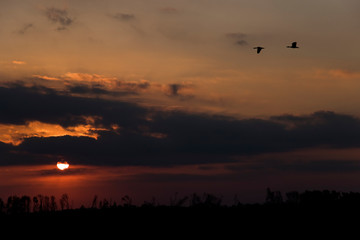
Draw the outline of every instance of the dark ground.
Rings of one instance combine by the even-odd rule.
[[[102,239],[125,238],[138,239],[153,237],[162,239],[185,238],[192,239],[199,238],[204,239],[208,238],[233,239],[282,238],[311,238],[339,237],[346,240],[348,235],[358,236],[360,227],[360,193],[344,193],[325,191],[309,191],[299,194],[287,194],[287,200],[278,199],[279,194],[270,191],[265,202],[261,204],[238,204],[231,206],[220,205],[218,201],[206,202],[206,198],[202,201],[184,206],[164,206],[145,204],[141,206],[125,205],[117,205],[87,208],[57,210],[53,211],[35,211],[25,212],[3,211],[0,216],[0,227],[4,232],[9,232],[16,238],[24,235],[31,236],[40,236],[48,238],[55,237],[72,237],[76,236],[81,239],[98,236]]]

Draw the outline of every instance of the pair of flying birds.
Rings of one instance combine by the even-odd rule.
[[[286,47],[288,48],[300,48],[297,46],[297,42],[291,42],[293,43],[289,46]],[[264,50],[264,47],[257,46],[259,47],[254,47],[254,49],[257,49],[257,54],[259,54],[260,53],[263,48]]]

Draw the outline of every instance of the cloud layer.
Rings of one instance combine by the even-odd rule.
[[[322,147],[335,148],[360,147],[360,120],[353,116],[323,111],[301,116],[288,115],[276,116],[266,119],[236,119],[231,117],[175,111],[168,111],[147,108],[128,102],[88,98],[69,95],[39,86],[27,87],[19,85],[0,87],[0,124],[20,128],[34,121],[43,126],[60,126],[63,130],[72,131],[74,134],[51,135],[31,134],[27,136],[25,131],[20,145],[16,146],[0,142],[0,151],[9,158],[2,158],[0,164],[4,165],[32,163],[36,165],[42,158],[44,162],[53,161],[50,156],[61,156],[75,163],[102,165],[146,165],[150,166],[228,162],[234,162],[234,156],[252,156],[267,153],[294,151],[298,149]],[[90,127],[83,134],[75,135],[75,127],[83,125]],[[25,154],[28,159],[35,156],[39,159],[34,162],[24,159]],[[91,132],[96,134],[96,138],[92,136]]]

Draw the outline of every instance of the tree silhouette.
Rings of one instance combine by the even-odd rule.
[[[50,211],[50,198],[48,196],[44,196],[43,205],[43,211]]]
[[[5,204],[3,200],[0,198],[0,213],[3,213],[5,208]]]
[[[57,209],[57,205],[55,196],[51,196],[50,201],[50,210],[52,211],[56,211]]]
[[[280,191],[271,191],[270,188],[267,188],[267,190],[266,203],[271,204],[279,204],[283,203],[283,200],[282,195]]]
[[[66,210],[64,209],[68,210],[70,208],[69,203],[69,198],[67,194],[63,194],[61,198],[60,199],[60,204],[61,210]]]
[[[24,213],[30,213],[31,198],[28,196],[25,195],[21,197],[20,202],[21,208]]]
[[[290,204],[294,204],[296,205],[300,203],[300,196],[299,192],[295,191],[291,191],[293,192],[287,192],[286,195],[287,199],[286,202]]]
[[[7,200],[6,206],[8,214],[16,214],[20,213],[20,198],[18,196],[14,195],[15,196],[9,196]]]
[[[37,197],[35,195],[33,198],[33,212],[38,212],[39,210],[39,201]]]
[[[283,200],[282,195],[280,191],[273,191],[267,188],[265,203],[258,204],[241,204],[236,196],[233,204],[230,209],[226,205],[222,205],[222,198],[213,194],[205,193],[201,195],[195,193],[180,198],[177,193],[170,198],[170,207],[157,203],[154,197],[151,201],[144,201],[143,205],[137,206],[133,205],[133,200],[127,195],[121,198],[121,205],[118,205],[114,202],[105,198],[98,203],[98,196],[95,195],[90,208],[72,209],[72,211],[67,211],[64,216],[70,214],[77,214],[102,212],[104,214],[121,212],[131,213],[133,208],[155,209],[160,212],[166,210],[173,211],[178,207],[183,207],[187,204],[188,207],[196,212],[195,208],[200,209],[200,213],[206,213],[201,209],[219,209],[222,211],[243,211],[245,217],[247,213],[263,214],[267,214],[274,210],[280,215],[289,209],[291,214],[295,212],[292,210],[309,213],[318,212],[332,214],[345,210],[349,212],[360,210],[360,193],[352,192],[343,192],[324,190],[307,191],[301,192],[294,191],[285,193],[286,201]],[[11,215],[29,215],[33,214],[39,216],[56,216],[60,211],[58,211],[58,202],[61,211],[70,210],[69,197],[65,192],[61,197],[57,203],[55,196],[48,196],[39,194],[32,197],[26,195],[20,196],[12,195],[8,197],[6,203],[0,198],[0,217]],[[129,206],[129,211],[124,209]]]
[[[38,194],[37,198],[38,196],[39,210],[41,213],[43,210],[44,196],[40,194]]]

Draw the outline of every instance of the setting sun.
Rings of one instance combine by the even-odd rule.
[[[69,168],[69,164],[66,162],[57,162],[57,168],[60,170],[64,170]]]

